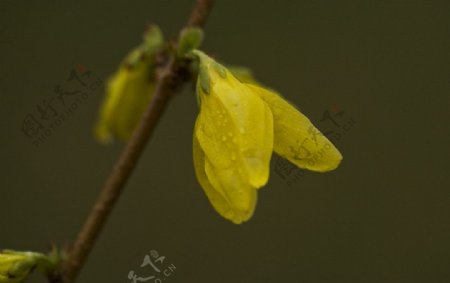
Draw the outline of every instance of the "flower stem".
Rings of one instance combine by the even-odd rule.
[[[93,247],[125,185],[136,165],[153,131],[164,111],[170,99],[173,95],[188,79],[184,74],[188,73],[187,66],[172,56],[167,63],[158,73],[156,87],[151,101],[140,123],[129,142],[126,145],[114,166],[113,169],[93,206],[68,254],[68,257],[64,264],[60,275],[52,277],[51,281],[55,283],[60,282],[69,283],[74,282],[78,274],[83,266]],[[199,27],[203,26],[211,9],[213,4],[213,0],[197,0],[194,6],[188,21],[186,27],[194,26]]]

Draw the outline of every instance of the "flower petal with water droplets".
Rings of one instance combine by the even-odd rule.
[[[320,172],[325,172],[335,169],[340,163],[342,159],[342,155],[336,147],[312,124],[310,120],[292,105],[275,93],[263,88],[253,85],[249,85],[250,88],[254,89],[269,106],[272,112],[274,121],[274,151],[282,157],[287,159],[298,167]]]

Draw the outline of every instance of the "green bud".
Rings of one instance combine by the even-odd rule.
[[[164,42],[164,38],[161,29],[156,25],[150,25],[144,34],[143,41],[144,39],[143,45],[148,49],[152,51],[158,49],[162,46]]]
[[[180,35],[178,44],[177,51],[180,56],[184,56],[185,55],[191,51],[197,48],[201,45],[204,36],[203,31],[199,28],[194,27],[191,27],[183,29]]]
[[[129,68],[133,68],[138,64],[146,59],[145,61],[149,61],[154,62],[154,57],[156,53],[162,46],[164,42],[163,36],[161,31],[159,27],[155,25],[151,25],[153,26],[149,26],[144,34],[142,43],[130,51],[130,52],[122,62],[122,66]]]

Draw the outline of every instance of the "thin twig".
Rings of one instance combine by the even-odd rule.
[[[189,19],[186,25],[187,26],[203,27],[214,4],[214,0],[197,0],[196,4],[191,12]]]
[[[187,73],[187,66],[178,62],[175,58],[171,58],[159,73],[154,94],[151,102],[134,134],[123,150],[95,203],[69,252],[67,261],[63,264],[62,275],[57,279],[52,279],[52,282],[57,282],[63,280],[64,283],[69,283],[74,282],[85,262],[109,216],[125,185],[137,163],[144,149],[146,144],[173,94],[187,79],[179,79],[183,74]],[[197,0],[192,11],[188,22],[186,26],[195,26],[202,27],[204,24],[213,4],[213,0]]]

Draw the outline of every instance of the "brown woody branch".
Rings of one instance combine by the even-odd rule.
[[[156,87],[152,100],[140,123],[129,142],[127,143],[93,206],[68,254],[68,258],[63,264],[60,274],[54,274],[49,277],[51,282],[60,282],[69,283],[74,282],[78,274],[82,268],[107,220],[125,185],[137,163],[153,131],[164,111],[170,99],[177,90],[186,82],[187,78],[185,74],[189,72],[188,65],[172,56],[167,62],[158,72]],[[197,0],[194,6],[186,26],[192,26],[203,27],[209,13],[213,5],[213,0]]]

